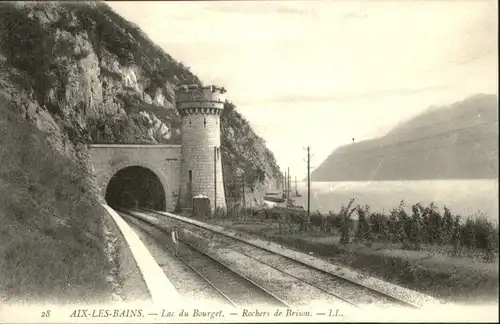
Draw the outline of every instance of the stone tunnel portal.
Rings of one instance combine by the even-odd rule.
[[[165,204],[166,200],[164,187],[157,175],[147,168],[139,166],[131,166],[122,169],[113,175],[106,189],[105,197],[107,204],[113,208],[121,207],[126,208],[147,208],[164,211],[166,210]]]

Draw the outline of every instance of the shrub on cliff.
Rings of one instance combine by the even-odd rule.
[[[0,279],[0,293],[10,301],[32,301],[76,302],[104,300],[105,296],[110,294],[104,277],[109,267],[104,252],[104,241],[101,227],[102,209],[86,183],[86,174],[80,169],[77,163],[64,156],[59,155],[48,145],[45,135],[27,121],[21,119],[1,97],[0,100]]]
[[[276,179],[278,183],[281,181],[281,172],[276,162],[274,155],[266,148],[264,140],[255,134],[251,128],[248,122],[241,114],[237,112],[236,107],[233,103],[226,101],[220,118],[221,128],[222,165],[225,182],[226,197],[231,197],[238,200],[241,199],[241,187],[244,179],[245,188],[249,188],[252,192],[267,180],[272,179]]]

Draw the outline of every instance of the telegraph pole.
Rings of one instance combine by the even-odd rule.
[[[289,190],[288,191],[289,184],[288,177],[290,176],[289,171],[289,166],[287,169],[286,182],[288,185],[286,187],[285,205],[285,221],[287,221],[288,217],[288,208]]]
[[[216,167],[217,163],[217,149],[214,145],[214,212],[216,212],[217,206],[217,175],[216,171],[217,171]]]
[[[289,172],[285,171],[285,200],[286,198],[286,194],[288,191],[288,173]]]
[[[289,171],[288,174],[288,186],[287,197],[287,201],[286,202],[288,208],[290,194],[291,188],[290,186],[291,182],[291,175]],[[290,230],[291,228],[291,224],[288,218],[287,217],[287,221],[289,228]]]
[[[244,215],[246,210],[246,205],[245,188],[245,171],[243,171],[242,176],[242,189],[243,209]]]
[[[286,200],[286,173],[285,171],[282,175],[282,198],[285,198]],[[279,231],[281,235],[282,231],[283,216],[282,216],[280,217],[279,218],[279,223],[278,221],[279,227]],[[281,211],[279,211],[279,215],[281,215]]]
[[[307,150],[307,189],[307,220],[308,224],[310,224],[310,148],[308,145]]]
[[[288,192],[287,197],[291,196],[290,195],[291,189],[291,184],[290,186],[291,182],[291,175],[289,172],[288,177]]]
[[[287,173],[285,169],[285,172],[283,174],[283,181],[284,185],[283,190],[283,198],[286,198],[287,182]]]
[[[307,162],[307,222],[308,226],[306,227],[309,227],[311,221],[310,216],[310,198],[311,186],[310,171],[311,167],[310,162],[311,157],[310,150],[310,145],[303,149],[306,149],[307,151],[307,161],[303,161],[306,162]]]

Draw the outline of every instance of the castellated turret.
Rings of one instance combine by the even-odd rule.
[[[192,209],[193,196],[204,195],[210,199],[211,208],[226,208],[220,148],[221,139],[220,122],[220,115],[224,108],[225,96],[226,89],[214,86],[183,85],[176,89],[176,107],[182,119],[181,131],[182,153],[179,200],[177,205],[179,209]]]

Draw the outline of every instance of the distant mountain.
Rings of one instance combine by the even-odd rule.
[[[431,107],[416,117],[397,126],[383,137],[343,146],[335,149],[322,164],[311,173],[311,181],[348,181],[450,179],[477,179],[498,178],[498,99],[496,95],[478,94],[448,106],[440,107]]]

